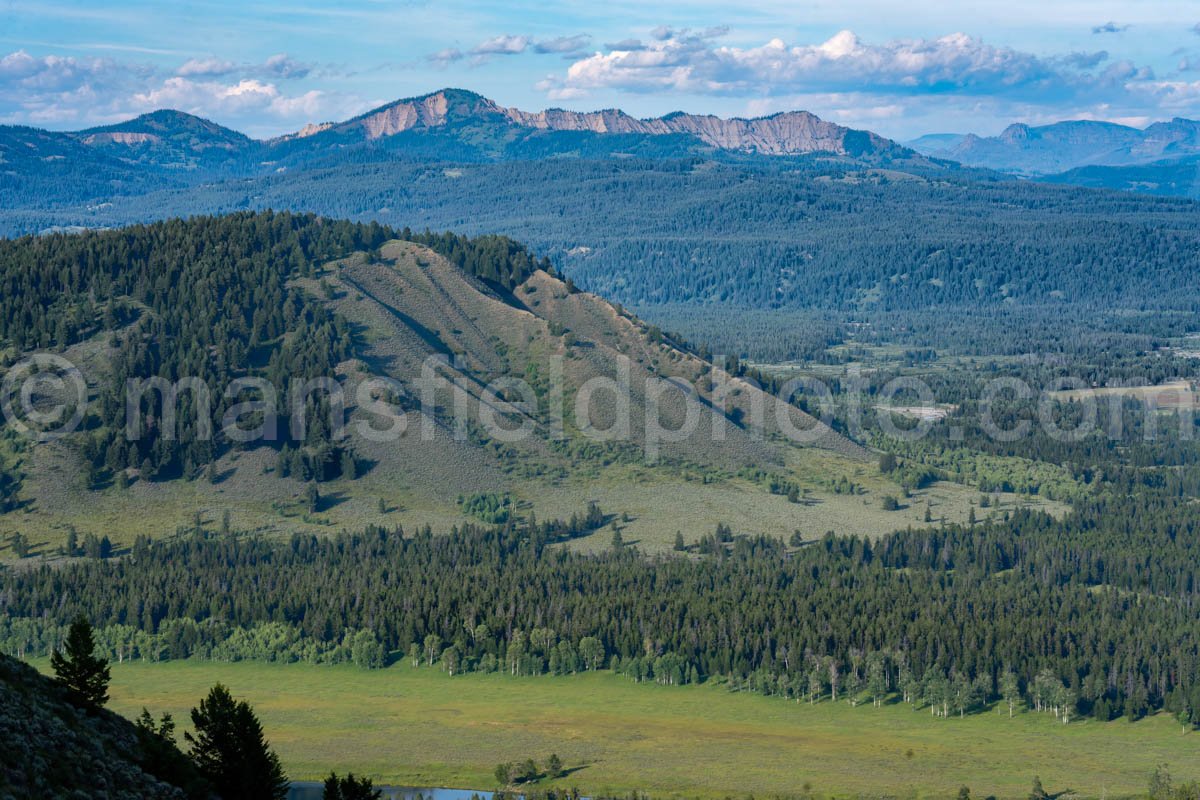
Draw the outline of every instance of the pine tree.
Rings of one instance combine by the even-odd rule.
[[[108,700],[107,688],[111,676],[107,660],[98,658],[94,654],[94,640],[91,624],[81,616],[75,620],[70,627],[63,650],[55,650],[50,659],[51,666],[57,678],[69,691],[76,701],[83,705],[95,707],[103,706]]]
[[[249,704],[244,701],[235,701],[225,686],[218,683],[191,713],[195,733],[185,733],[193,760],[223,800],[283,800],[288,794],[288,782],[276,753],[270,749],[260,723]]]
[[[344,777],[340,777],[332,772],[324,781],[323,796],[324,800],[379,800],[383,797],[381,790],[375,789],[371,780],[365,777],[357,778],[350,772]]]

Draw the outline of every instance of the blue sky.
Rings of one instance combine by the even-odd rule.
[[[112,122],[163,106],[188,110],[259,137],[293,131],[308,122],[342,119],[386,102],[452,85],[472,89],[504,104],[532,110],[555,106],[586,110],[616,106],[642,117],[677,111],[746,116],[802,107],[830,120],[902,138],[938,131],[995,133],[1012,121],[1039,123],[1068,118],[1110,119],[1139,125],[1176,116],[1200,117],[1200,2],[1148,0],[1015,0],[957,3],[869,0],[765,1],[738,8],[708,0],[648,3],[631,0],[531,2],[349,0],[321,3],[310,0],[201,0],[185,3],[91,0],[0,0],[0,122],[67,129]]]

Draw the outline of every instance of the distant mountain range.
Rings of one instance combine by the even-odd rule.
[[[180,171],[227,169],[282,164],[298,158],[368,143],[421,154],[480,161],[559,154],[649,150],[656,153],[711,150],[772,155],[827,154],[854,158],[917,157],[915,153],[873,133],[841,127],[800,110],[751,119],[725,119],[677,112],[660,118],[638,119],[616,109],[582,113],[557,109],[533,112],[504,107],[474,92],[446,89],[423,96],[396,101],[344,122],[312,124],[295,133],[260,142],[209,121],[179,111],[161,110],[117,124],[75,132],[53,132],[21,127],[0,127],[0,165],[90,159],[109,169],[125,165],[154,166]]]
[[[921,172],[981,169],[1056,182],[1173,195],[1198,196],[1195,159],[1200,157],[1200,122],[1178,118],[1141,129],[1107,122],[1071,121],[1036,127],[1016,123],[995,137],[948,133],[929,134],[903,145],[872,132],[840,126],[801,110],[748,119],[677,113],[642,120],[617,109],[583,112],[554,109],[532,112],[506,107],[471,91],[447,88],[419,97],[398,100],[346,121],[311,124],[291,134],[261,141],[181,111],[159,110],[121,123],[74,132],[56,132],[20,126],[0,126],[0,208],[36,208],[138,195],[161,189],[183,189],[200,183],[378,161],[485,163],[567,157],[668,159],[695,157],[722,159],[793,158],[823,159],[832,168],[881,168]]]
[[[823,120],[805,111],[791,111],[753,119],[724,119],[710,115],[695,115],[677,112],[659,118],[637,119],[616,108],[587,113],[555,109],[532,113],[502,106],[477,94],[463,90],[447,89],[422,97],[397,101],[343,123],[311,126],[284,140],[345,138],[375,140],[414,130],[446,129],[466,123],[485,124],[528,131],[577,132],[655,136],[675,134],[692,137],[716,149],[775,155],[826,153],[851,156],[903,154],[903,148],[874,133],[849,129]]]
[[[45,209],[66,204],[96,205],[160,190],[187,190],[202,184],[380,162],[477,164],[562,158],[577,159],[635,158],[656,160],[696,157],[723,160],[778,158],[823,159],[837,165],[942,169],[928,158],[876,134],[835,125],[801,110],[752,119],[731,119],[675,113],[660,118],[638,119],[616,109],[585,113],[553,109],[535,113],[505,107],[478,94],[460,89],[445,89],[424,96],[396,101],[344,122],[313,123],[292,134],[260,141],[182,111],[160,110],[121,123],[74,132],[56,132],[21,126],[0,126],[0,209]]]
[[[1068,121],[1037,127],[1020,124],[1009,125],[999,136],[983,137],[972,134],[931,134],[907,143],[911,148],[932,157],[954,160],[966,165],[1030,176],[1055,175],[1087,167],[1125,167],[1168,163],[1200,155],[1200,122],[1177,118],[1167,122],[1159,122],[1142,129],[1108,122],[1086,121]]]
[[[1012,174],[925,156],[875,134],[844,128],[799,111],[746,120],[675,114],[642,121],[620,111],[532,113],[505,108],[471,91],[447,90],[386,105],[347,121],[321,124],[269,140],[256,140],[188,114],[164,110],[115,125],[71,133],[0,127],[0,236],[114,226],[173,217],[268,209],[301,211],[404,228],[506,234],[522,240],[583,287],[630,306],[727,305],[740,307],[897,310],[1057,303],[1142,308],[1192,301],[1174,288],[1180,275],[1192,275],[1200,206],[1173,199],[1123,196],[1042,184],[1055,181],[1187,196],[1196,182],[1197,163],[1181,156],[1190,146],[1185,122],[1146,131],[1087,123],[1074,138],[1037,129],[1010,129],[1008,140],[1036,154],[1055,141],[1091,142],[1092,152],[1114,152],[1095,143],[1115,127],[1129,152],[1172,154],[1166,165],[1087,166],[1061,173],[1067,159],[1041,166],[1061,172],[1024,182]],[[963,148],[968,138],[940,137],[939,152]]]

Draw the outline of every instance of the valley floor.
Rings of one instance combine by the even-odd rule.
[[[419,477],[368,474],[354,481],[336,481],[320,485],[326,503],[318,514],[304,513],[304,482],[264,474],[274,465],[274,451],[264,448],[221,458],[217,485],[204,480],[133,484],[127,489],[87,490],[60,451],[38,452],[24,492],[32,501],[20,510],[0,517],[0,543],[17,530],[29,537],[34,555],[53,555],[73,526],[80,537],[108,535],[118,548],[130,547],[138,534],[159,537],[194,527],[197,514],[205,529],[217,531],[228,508],[233,529],[283,535],[297,532],[330,533],[373,525],[402,526],[410,531],[429,524],[437,533],[474,520],[455,505],[455,493],[414,485]],[[511,492],[523,514],[532,509],[539,519],[567,518],[595,500],[606,513],[619,516],[623,537],[646,552],[669,552],[679,530],[690,544],[713,530],[717,522],[729,523],[738,532],[787,538],[797,529],[810,541],[830,532],[875,538],[906,527],[922,527],[924,509],[930,508],[933,522],[965,523],[980,491],[946,480],[915,492],[891,512],[881,507],[884,496],[902,497],[902,490],[874,466],[814,450],[799,450],[785,475],[810,491],[805,503],[789,503],[785,496],[769,494],[764,486],[735,477],[707,484],[696,471],[668,471],[642,465],[615,465],[549,486],[516,478],[494,489]],[[980,519],[1020,507],[1035,507],[1060,516],[1068,506],[1037,496],[998,493],[989,512],[979,509]],[[571,545],[582,550],[605,549],[612,540],[607,527]],[[837,495],[822,484],[840,476],[860,487],[861,494]],[[12,555],[0,545],[0,561]],[[386,513],[379,513],[379,499],[384,499]]]
[[[561,782],[591,793],[643,790],[657,796],[715,797],[813,793],[819,796],[878,795],[909,797],[952,797],[966,784],[975,797],[1025,798],[1036,774],[1052,794],[1071,789],[1080,796],[1110,798],[1143,793],[1157,764],[1169,764],[1176,779],[1197,779],[1197,733],[1186,734],[1165,714],[1139,722],[1079,720],[1063,726],[1050,714],[1019,713],[1013,720],[996,712],[943,720],[898,703],[876,709],[868,702],[853,709],[845,702],[812,705],[730,691],[718,685],[675,687],[639,684],[605,671],[570,677],[513,678],[505,675],[448,676],[436,668],[412,669],[407,663],[371,672],[354,667],[186,662],[114,664],[110,707],[127,716],[169,710],[184,727],[190,707],[218,680],[253,704],[292,779],[317,779],[333,768],[369,775],[380,782],[402,785],[491,788],[496,763],[558,754],[572,774]]]

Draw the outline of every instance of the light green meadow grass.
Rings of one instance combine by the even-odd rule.
[[[1071,789],[1083,796],[1111,798],[1143,792],[1156,764],[1168,763],[1178,779],[1200,777],[1197,734],[1186,734],[1165,715],[1133,723],[1084,720],[1061,726],[1052,715],[1020,714],[1013,720],[994,712],[943,721],[899,703],[881,708],[825,702],[813,705],[732,692],[719,685],[676,687],[641,685],[607,672],[568,677],[513,678],[505,675],[448,676],[438,670],[400,665],[376,672],[345,666],[189,662],[114,664],[111,707],[130,717],[142,709],[172,712],[182,724],[190,707],[218,680],[253,704],[292,778],[318,778],[332,769],[351,770],[390,784],[490,788],[497,762],[558,754],[575,772],[565,781],[591,793],[640,789],[658,796],[716,797],[802,793],[807,784],[818,796],[881,795],[904,797],[951,797],[965,784],[975,797],[1025,798],[1036,774],[1051,793]]]

